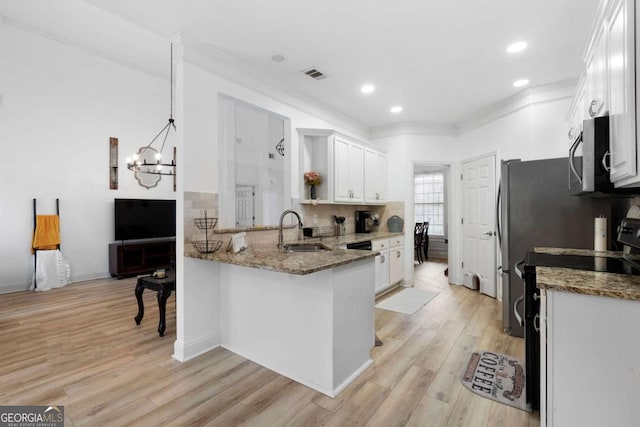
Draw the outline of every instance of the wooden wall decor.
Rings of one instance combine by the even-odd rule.
[[[110,189],[114,190],[118,190],[118,138],[110,137],[109,140],[109,181]]]

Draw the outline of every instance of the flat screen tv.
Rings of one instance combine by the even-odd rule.
[[[114,199],[115,221],[115,240],[130,240],[175,237],[176,231],[176,200],[134,199]]]

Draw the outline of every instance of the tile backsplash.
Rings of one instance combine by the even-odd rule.
[[[385,206],[345,205],[302,205],[295,209],[303,216],[304,225],[310,227],[325,227],[333,229],[335,224],[334,216],[345,216],[345,234],[355,233],[355,211],[360,210],[369,210],[373,213],[378,213],[380,217],[379,231],[388,231],[386,224],[387,219],[396,214],[404,219],[404,202],[388,202]],[[219,202],[217,193],[184,192],[184,219],[185,251],[193,250],[192,241],[205,240],[205,230],[198,229],[194,223],[194,219],[204,217],[205,209],[209,218],[218,217]],[[247,231],[247,242],[248,246],[257,245],[276,245],[278,240],[278,232],[277,228],[270,227],[263,230],[253,230]],[[224,250],[233,233],[229,232],[217,233],[217,228],[209,231],[209,240],[222,240]],[[301,230],[296,227],[283,230],[285,241],[298,240],[303,238]],[[317,215],[317,224],[313,223],[313,216]],[[290,224],[289,216],[286,223]]]

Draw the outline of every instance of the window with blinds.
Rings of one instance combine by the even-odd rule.
[[[414,175],[415,191],[415,198],[414,202],[415,212],[415,222],[429,222],[429,235],[438,236],[445,236],[445,220],[446,216],[445,195],[445,186],[444,171],[436,171],[434,172],[419,172]]]

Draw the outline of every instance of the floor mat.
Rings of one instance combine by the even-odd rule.
[[[406,314],[413,314],[423,306],[433,299],[439,293],[435,293],[413,288],[406,288],[375,305],[374,307]]]
[[[524,365],[520,360],[504,354],[483,351],[472,353],[461,380],[464,386],[475,393],[488,398],[528,412],[532,411],[526,401]]]

